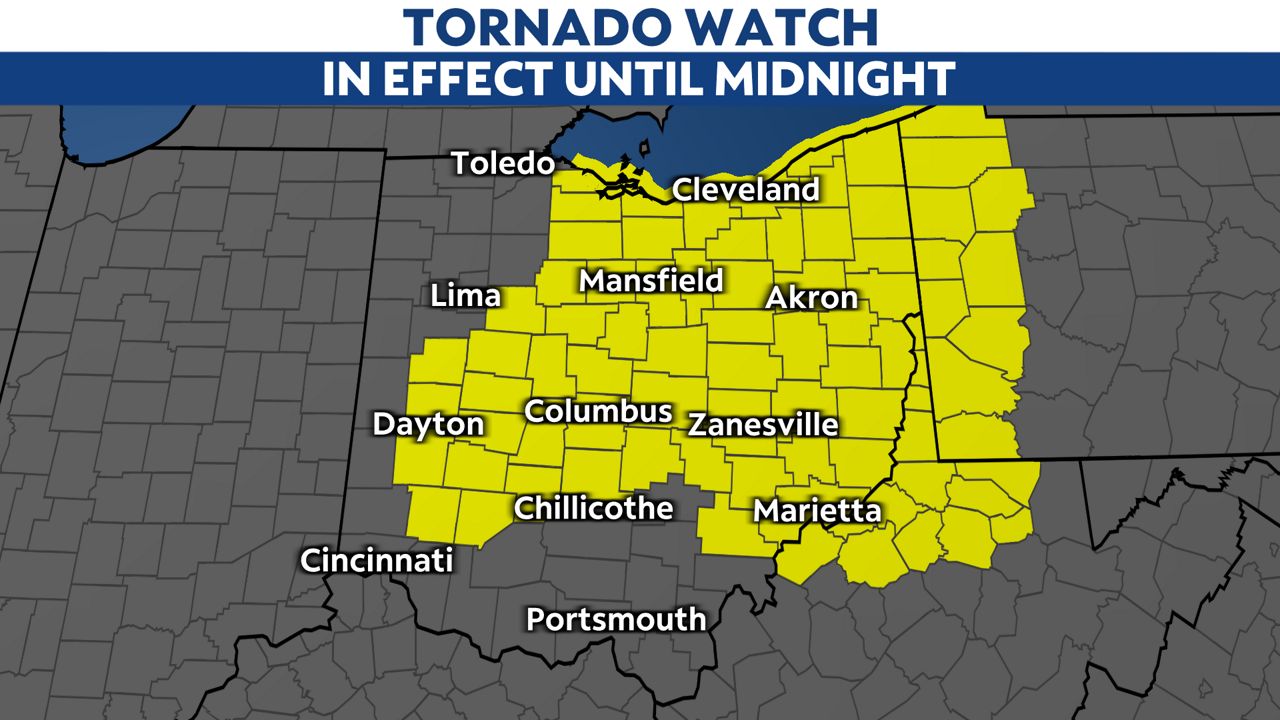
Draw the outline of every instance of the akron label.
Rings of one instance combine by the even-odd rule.
[[[856,290],[848,289],[804,289],[792,284],[787,284],[785,293],[782,285],[773,285],[764,306],[765,309],[806,310],[854,310],[858,308],[859,296]]]

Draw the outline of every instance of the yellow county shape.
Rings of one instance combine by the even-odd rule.
[[[882,586],[940,560],[987,566],[996,543],[1019,541],[1032,531],[1028,502],[1040,469],[1035,462],[954,462],[971,458],[1018,459],[1013,428],[1001,415],[1014,407],[1027,335],[1019,323],[1026,306],[1011,231],[1031,201],[1022,169],[1011,168],[1003,121],[986,118],[981,108],[899,109],[804,140],[760,174],[798,180],[819,176],[824,188],[818,204],[678,203],[647,174],[626,169],[641,193],[602,198],[600,178],[616,178],[624,171],[581,156],[553,177],[548,255],[531,287],[502,287],[504,306],[486,312],[485,328],[464,339],[429,338],[410,360],[407,403],[410,413],[479,412],[491,426],[486,438],[396,439],[395,481],[412,492],[406,534],[424,540],[482,545],[511,522],[515,495],[566,492],[613,499],[666,481],[671,473],[712,494],[714,503],[697,511],[702,553],[776,558],[781,576],[800,583],[826,563],[839,562],[850,581]],[[716,439],[687,437],[688,411],[760,415],[815,409],[840,418],[840,438]],[[675,404],[670,426],[563,426],[527,423],[520,411],[529,396]],[[750,512],[755,499],[860,498],[875,486],[870,500],[883,503],[886,521],[877,526],[757,525]],[[724,268],[725,293],[632,295],[579,291],[581,269],[649,273],[672,263],[685,270]],[[770,287],[793,283],[802,288],[854,288],[861,294],[857,310],[810,312],[763,308]]]

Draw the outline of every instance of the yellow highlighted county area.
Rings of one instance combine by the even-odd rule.
[[[903,108],[830,131],[795,147],[761,175],[799,182],[820,178],[819,202],[771,203],[681,203],[635,168],[607,167],[584,157],[553,177],[549,254],[532,287],[504,287],[502,308],[488,310],[485,327],[466,338],[428,339],[411,361],[408,414],[481,414],[487,427],[484,437],[396,440],[395,480],[413,493],[406,534],[427,540],[480,546],[514,521],[513,498],[523,494],[585,493],[599,499],[622,498],[682,473],[685,482],[713,493],[714,505],[699,510],[698,531],[704,553],[777,558],[779,574],[798,583],[835,559],[853,582],[882,586],[942,559],[987,568],[996,544],[1019,541],[1033,530],[1028,501],[1039,474],[1038,463],[1019,461],[1013,428],[1003,417],[1015,407],[1028,333],[1018,322],[1026,307],[1012,237],[1017,218],[1032,203],[1022,169],[1012,168],[1003,124],[977,108]],[[724,415],[790,415],[800,408],[839,418],[839,438],[689,438],[687,411]],[[570,398],[583,402],[673,403],[671,424],[564,425],[526,423],[522,410],[529,397]],[[580,269],[649,273],[673,264],[684,270],[724,268],[723,293],[622,295],[579,292]],[[842,525],[755,523],[752,508],[757,497],[795,503],[864,498],[882,507],[882,523]],[[792,311],[762,309],[772,285],[855,290],[860,298],[856,310]]]

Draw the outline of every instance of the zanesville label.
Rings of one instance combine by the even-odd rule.
[[[687,433],[689,437],[823,437],[834,438],[839,436],[839,419],[832,416],[822,416],[818,411],[802,410],[791,416],[711,416],[706,413],[692,411],[687,414],[693,422]]]

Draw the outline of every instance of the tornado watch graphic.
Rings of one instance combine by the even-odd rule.
[[[38,720],[438,720],[843,720],[1280,717],[1275,587],[1280,543],[1280,89],[1280,11],[1236,0],[1181,12],[1079,0],[1070,8],[907,0],[851,5],[597,3],[446,5],[322,0],[305,8],[231,0],[211,8],[14,0],[0,45],[0,360],[0,716]]]

